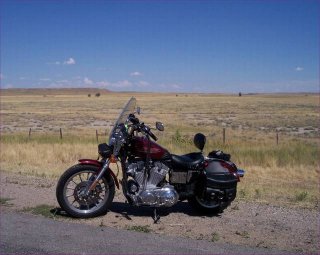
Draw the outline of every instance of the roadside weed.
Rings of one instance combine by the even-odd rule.
[[[0,205],[7,206],[11,206],[12,204],[8,202],[14,199],[10,198],[4,198],[0,197]]]
[[[132,231],[147,233],[151,232],[150,226],[148,225],[138,225],[134,226],[127,226],[126,229]]]
[[[211,241],[214,242],[219,241],[220,237],[218,233],[217,232],[213,232],[211,236]]]
[[[52,213],[52,209],[55,207],[49,205],[43,204],[32,207],[28,207],[23,209],[22,211],[25,212],[29,212],[36,215],[41,215],[48,218],[53,218],[56,216]]]

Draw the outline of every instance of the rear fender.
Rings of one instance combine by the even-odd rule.
[[[97,166],[99,169],[100,172],[102,166],[102,162],[98,161],[99,160],[87,159],[81,159],[79,160],[78,160],[80,165],[90,165]],[[119,189],[119,184],[118,180],[113,171],[109,168],[107,170],[108,172],[112,177],[115,183],[117,188]]]
[[[219,159],[211,159],[207,161],[207,165],[205,169],[205,172],[210,175],[223,174],[232,174],[236,178],[239,183],[240,181],[240,177],[238,174],[237,170],[238,170],[236,165],[234,163],[227,161],[226,161]]]

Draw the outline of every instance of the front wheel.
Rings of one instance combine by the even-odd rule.
[[[88,165],[75,165],[67,170],[59,179],[56,190],[56,195],[58,202],[62,209],[72,216],[79,218],[86,218],[95,217],[107,213],[109,207],[114,197],[115,191],[114,179],[110,175],[106,175],[101,178],[95,188],[87,196],[85,193],[86,188],[93,181],[99,170],[99,167]]]

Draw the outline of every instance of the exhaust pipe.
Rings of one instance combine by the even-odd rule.
[[[237,173],[239,177],[244,177],[245,171],[246,170],[238,169],[237,168]]]

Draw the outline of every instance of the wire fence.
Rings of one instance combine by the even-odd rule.
[[[96,129],[94,131],[94,134],[92,130],[92,138],[93,136],[98,144],[100,140],[101,142],[101,137],[108,138],[111,131],[107,129],[103,131]],[[52,131],[50,132],[59,139],[62,140],[70,136],[70,131],[64,132],[62,128],[60,128],[55,131],[50,130]],[[228,129],[224,127],[221,130],[221,140],[222,144],[226,144],[228,140],[228,138],[231,139],[233,138],[231,134],[230,133],[227,137],[228,131],[227,133]],[[41,132],[35,129],[29,128],[28,131],[28,139],[30,140],[34,137],[36,133],[40,133]],[[279,131],[274,131],[276,132],[273,132],[275,143],[277,145],[279,145],[280,141],[280,136]],[[176,134],[173,132],[166,132],[165,136],[166,135],[173,136]],[[284,133],[280,135],[284,136]]]

